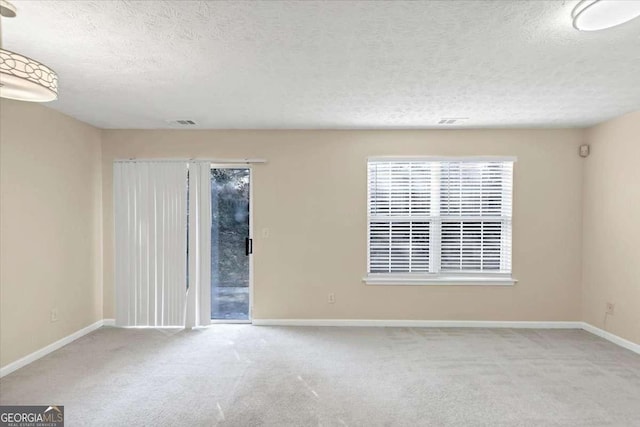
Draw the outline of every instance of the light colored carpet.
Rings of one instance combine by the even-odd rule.
[[[258,327],[247,325],[218,325],[195,331],[103,328],[0,380],[0,403],[5,404],[64,404],[68,426],[399,426],[640,426],[640,356],[581,330],[282,327]]]

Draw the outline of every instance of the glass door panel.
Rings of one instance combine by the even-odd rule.
[[[250,254],[252,250],[252,242],[250,238],[250,168],[220,168],[212,167],[211,172],[211,206],[212,210],[211,253],[211,318],[215,320],[250,320]]]

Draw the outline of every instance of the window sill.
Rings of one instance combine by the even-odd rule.
[[[383,274],[385,275],[368,275],[362,279],[368,285],[389,285],[393,286],[400,285],[438,285],[453,286],[460,285],[465,286],[469,285],[474,286],[512,286],[516,284],[517,280],[509,276],[439,276],[433,277],[393,275]]]

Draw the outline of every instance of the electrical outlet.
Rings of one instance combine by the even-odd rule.
[[[335,303],[335,293],[329,293],[328,296],[328,303],[332,304]]]
[[[58,321],[58,309],[56,308],[52,308],[50,314],[50,320],[52,323]]]
[[[607,303],[606,304],[606,314],[613,315],[614,313],[615,308],[615,304],[609,302]]]

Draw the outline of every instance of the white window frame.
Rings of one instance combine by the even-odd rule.
[[[480,162],[484,161],[505,162],[516,162],[518,158],[511,156],[490,156],[440,157],[426,156],[404,157],[367,157],[367,274],[362,280],[368,285],[487,285],[510,286],[518,282],[512,275],[512,267],[510,272],[506,273],[472,272],[439,272],[437,268],[440,264],[440,250],[433,250],[435,245],[440,249],[441,241],[441,220],[432,220],[431,224],[436,225],[430,229],[430,273],[370,273],[370,243],[370,222],[372,221],[370,209],[369,175],[368,168],[371,162],[399,161],[424,162]],[[431,190],[433,203],[437,203],[439,199],[439,191],[435,184]],[[508,223],[512,230],[513,206],[513,196],[511,196],[512,208],[511,216],[508,217]],[[469,217],[468,220],[477,220],[483,217]],[[511,239],[511,255],[513,252],[513,245],[512,234]],[[456,219],[465,220],[464,216]],[[437,179],[431,181],[438,183]]]

